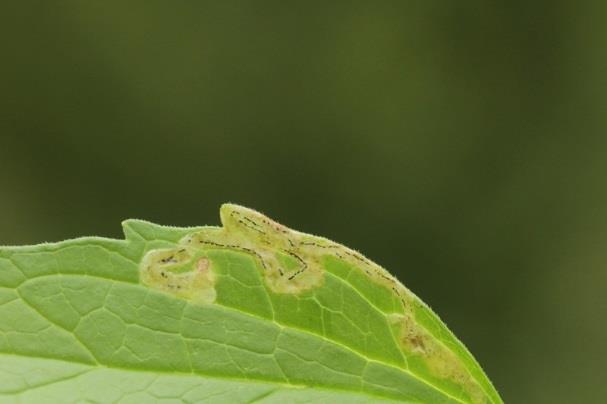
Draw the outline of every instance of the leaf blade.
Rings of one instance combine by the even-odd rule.
[[[136,371],[156,373],[173,372],[199,378],[202,386],[208,378],[240,379],[296,388],[279,394],[297,394],[305,387],[376,399],[430,402],[502,402],[475,360],[429,308],[411,293],[412,315],[403,310],[405,302],[401,294],[388,288],[389,282],[372,278],[364,258],[344,247],[331,247],[335,253],[309,256],[296,249],[284,250],[293,256],[292,265],[297,276],[297,260],[303,257],[323,270],[300,282],[300,291],[281,279],[269,281],[268,266],[274,265],[263,246],[250,247],[240,233],[221,234],[230,230],[228,218],[222,216],[225,227],[174,228],[155,225],[144,221],[128,220],[123,223],[126,240],[120,241],[93,237],[37,246],[0,248],[0,352],[31,360],[37,357],[65,361],[94,370]],[[434,356],[453,367],[445,370],[444,363],[433,364],[421,355],[406,349],[403,340],[403,326],[410,315],[423,326],[425,342],[453,356]],[[170,280],[151,287],[141,282],[147,257],[162,257],[156,265],[163,272],[177,266],[178,254],[185,254],[186,272],[169,272]],[[205,241],[230,236],[232,244],[212,245],[192,249],[184,243],[194,234],[203,234]],[[324,243],[329,241],[280,228],[283,234],[292,234],[296,243]],[[204,302],[193,300],[192,284],[212,290]],[[461,376],[464,368],[472,381],[458,383],[452,375]],[[263,391],[258,399],[270,401],[281,395]],[[245,232],[269,231],[247,222]],[[250,223],[260,223],[266,216],[249,216]],[[234,218],[242,221],[249,210],[241,210]],[[283,258],[279,265],[286,266],[288,260]],[[354,259],[342,259],[350,253]]]

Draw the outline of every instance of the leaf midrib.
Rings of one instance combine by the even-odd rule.
[[[354,393],[380,399],[395,399],[391,396],[375,394],[369,391],[359,390],[359,391],[331,386],[316,386],[294,383],[283,383],[272,379],[254,378],[248,378],[229,375],[223,375],[219,376],[198,371],[186,372],[173,372],[165,369],[139,368],[134,367],[130,368],[111,366],[104,364],[93,364],[77,361],[68,361],[52,357],[39,356],[23,354],[17,354],[4,352],[0,352],[0,356],[22,358],[28,358],[70,364],[78,364],[89,368],[78,373],[36,385],[30,388],[32,390],[76,378],[93,371],[105,369],[124,372],[143,373],[168,375],[178,377],[183,377],[192,376],[206,378],[223,381],[238,381],[239,383],[266,384],[287,389],[301,389],[312,388],[320,390],[339,392]],[[6,393],[0,393],[0,396],[18,394],[24,390],[19,390]]]

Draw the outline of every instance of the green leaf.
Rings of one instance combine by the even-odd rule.
[[[131,401],[170,400],[222,402],[358,402],[387,401],[438,403],[502,403],[501,399],[473,357],[426,305],[383,269],[355,251],[328,240],[289,229],[252,210],[226,203],[221,209],[222,227],[174,228],[131,219],[123,223],[126,241],[92,237],[36,246],[0,247],[0,401],[9,402]]]

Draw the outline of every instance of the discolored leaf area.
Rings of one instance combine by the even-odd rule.
[[[158,401],[209,402],[343,402],[502,403],[501,399],[474,358],[425,304],[382,268],[359,253],[326,239],[291,230],[252,210],[227,203],[220,210],[223,227],[173,228],[130,219],[124,222],[125,241],[91,237],[35,246],[0,247],[0,402],[149,402]]]

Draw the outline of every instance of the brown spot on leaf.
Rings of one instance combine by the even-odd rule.
[[[426,345],[424,339],[421,335],[417,334],[416,335],[412,335],[408,337],[408,341],[412,348],[412,351],[415,352],[425,353],[426,351]]]

